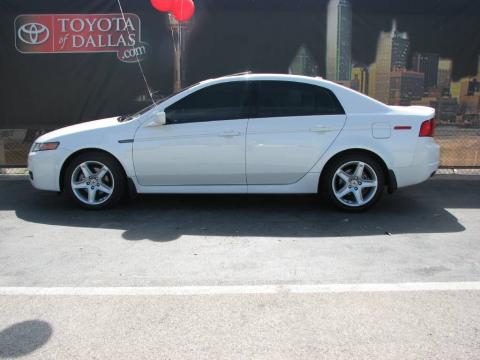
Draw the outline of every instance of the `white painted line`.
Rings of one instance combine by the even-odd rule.
[[[255,294],[279,294],[284,293],[305,294],[328,293],[357,293],[380,292],[403,292],[426,291],[480,291],[480,282],[414,282],[412,283],[404,283],[356,284],[327,284],[305,285],[250,285],[228,286],[189,286],[167,287],[0,287],[0,296],[22,295],[31,296],[55,295],[106,296],[147,296],[170,295],[178,296],[189,295],[232,295]]]
[[[401,292],[424,291],[439,291],[480,290],[480,282],[413,282],[411,283],[399,283],[359,284],[344,284],[322,285],[289,285],[290,292],[295,293],[332,293],[355,292]]]

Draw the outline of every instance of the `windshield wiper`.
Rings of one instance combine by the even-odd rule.
[[[124,115],[120,116],[117,118],[118,122],[122,122],[130,120],[133,118],[132,115]]]

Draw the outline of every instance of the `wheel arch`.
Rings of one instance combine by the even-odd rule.
[[[64,161],[61,168],[58,181],[59,181],[59,188],[62,193],[64,189],[65,176],[66,170],[70,162],[76,157],[84,153],[93,152],[99,152],[104,154],[110,157],[117,162],[122,170],[124,176],[126,181],[128,181],[127,174],[123,165],[121,161],[114,155],[110,152],[100,148],[96,148],[90,147],[91,148],[86,148],[78,150],[69,155]]]
[[[385,180],[385,185],[389,187],[389,192],[393,192],[396,188],[396,182],[395,175],[388,167],[385,160],[379,155],[373,151],[361,148],[354,148],[352,149],[347,149],[339,152],[330,157],[323,167],[320,174],[318,186],[318,191],[320,191],[322,185],[326,174],[326,169],[338,158],[346,154],[364,154],[372,157],[379,162],[383,172]]]

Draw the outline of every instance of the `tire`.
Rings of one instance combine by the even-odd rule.
[[[385,176],[381,164],[374,158],[366,154],[358,153],[359,154],[352,153],[339,156],[326,168],[326,172],[322,179],[321,187],[329,202],[341,210],[352,212],[358,212],[363,211],[373,206],[381,197],[383,193],[385,184]]]
[[[71,160],[67,166],[64,179],[64,188],[71,199],[83,208],[94,210],[109,208],[117,204],[124,197],[126,190],[126,179],[123,169],[117,160],[108,154],[96,151],[92,151],[80,154]]]

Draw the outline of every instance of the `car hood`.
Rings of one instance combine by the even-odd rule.
[[[103,119],[80,123],[55,130],[51,132],[44,134],[34,141],[37,142],[46,142],[59,140],[63,137],[70,135],[93,131],[99,129],[103,129],[117,126],[121,123],[118,122],[118,117],[112,117]]]

